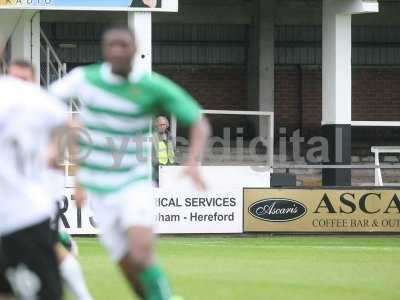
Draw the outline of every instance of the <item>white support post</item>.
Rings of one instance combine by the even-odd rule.
[[[275,69],[274,52],[274,32],[275,10],[275,0],[260,0],[257,5],[257,33],[258,73],[258,109],[261,111],[265,111],[274,112],[274,73]],[[265,119],[260,119],[259,135],[262,137],[267,137],[269,133],[268,124]]]
[[[31,15],[30,19],[31,27],[31,62],[33,65],[35,69],[36,73],[36,77],[39,84],[40,80],[41,66],[40,58],[41,32],[41,28],[40,23],[41,25],[40,11],[36,11],[35,13]]]
[[[15,11],[1,10],[0,13],[0,58],[3,54],[3,52],[10,37],[13,32],[22,13],[21,11]]]
[[[322,102],[322,127],[324,136],[328,139],[329,145],[329,164],[336,165],[351,163],[352,88],[352,66],[351,62],[352,56],[352,28],[351,24],[352,14],[356,14],[373,12],[377,12],[379,8],[377,1],[350,0],[323,0],[323,64],[322,68],[323,72],[322,79],[323,83]],[[351,185],[351,170],[339,169],[323,169],[323,186],[347,186]]]
[[[351,22],[352,14],[370,13],[379,11],[379,4],[375,1],[351,0],[323,0],[323,86],[322,125],[337,124],[342,124],[351,125],[351,90],[352,78],[351,73],[352,43]]]
[[[20,14],[17,25],[16,23],[11,39],[11,59],[23,59],[31,62],[36,70],[36,78],[40,79],[40,11],[25,11]]]
[[[141,72],[146,72],[150,73],[152,70],[152,16],[151,12],[128,12],[128,23],[131,29],[135,32],[136,42],[138,49],[136,57],[134,63],[134,68],[139,68]]]
[[[351,32],[351,15],[337,15],[329,10],[325,4],[324,8],[323,25],[323,86],[322,125],[331,124],[351,124],[351,49],[352,45]]]
[[[175,116],[171,116],[171,127],[170,125],[171,134],[173,138],[174,147],[176,148],[177,142],[177,118]]]
[[[50,49],[48,44],[46,47],[46,86],[48,87],[50,84],[50,78],[51,80],[50,75]]]
[[[380,166],[379,154],[380,154],[378,150],[374,152],[375,164],[375,186],[379,186],[382,187],[383,185],[383,180],[381,171]]]
[[[323,0],[323,18],[322,61],[322,125],[333,124],[351,124],[351,45],[351,18],[352,14],[370,13],[379,11],[379,6],[376,1],[350,0]]]
[[[137,53],[133,63],[133,68],[137,70],[144,73],[152,73],[152,16],[151,12],[128,12],[128,24],[131,29],[135,34],[136,43],[137,49]]]

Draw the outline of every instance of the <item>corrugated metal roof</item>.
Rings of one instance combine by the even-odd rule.
[[[155,64],[231,64],[235,65],[240,64],[246,64],[247,60],[247,51],[248,39],[247,26],[243,25],[225,25],[193,24],[189,25],[175,24],[155,24],[153,27],[153,60]],[[51,24],[43,24],[43,28],[58,50],[59,54],[63,61],[72,63],[85,63],[97,61],[101,59],[101,52],[99,48],[99,43],[101,36],[101,32],[104,30],[105,24],[83,23],[56,23]],[[63,42],[70,42],[77,45],[77,49],[64,49],[56,46]]]
[[[353,53],[352,57],[354,65],[400,65],[400,27],[357,26],[353,26],[352,32],[353,46]],[[289,64],[312,65],[318,65],[322,64],[322,30],[321,26],[280,26],[275,29],[275,33],[276,51],[275,55],[277,64],[285,65]]]
[[[155,64],[218,64],[241,65],[246,64],[249,39],[249,28],[245,25],[231,25],[221,24],[217,25],[203,24],[153,24],[153,60]],[[102,31],[108,25],[92,23],[44,23],[42,27],[56,47],[63,61],[73,63],[88,63],[97,61],[101,59],[101,52],[99,46]],[[275,63],[282,65],[320,65],[322,61],[322,26],[277,26],[275,30]],[[353,26],[353,65],[400,65],[400,27]],[[62,42],[71,42],[77,45],[77,49],[62,49],[57,46]]]

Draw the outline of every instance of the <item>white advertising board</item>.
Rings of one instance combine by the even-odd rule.
[[[60,228],[64,230],[70,234],[77,235],[93,235],[98,233],[98,230],[97,230],[94,216],[88,205],[81,209],[77,208],[72,198],[73,188],[66,188],[64,200],[62,204],[61,210],[60,221]]]
[[[47,10],[80,10],[85,11],[89,10],[100,11],[153,11],[178,12],[178,0],[0,0],[0,9]]]
[[[255,172],[249,167],[202,167],[208,189],[204,192],[199,191],[193,187],[190,181],[182,177],[183,167],[167,167],[160,171],[160,176],[168,178],[163,187],[155,189],[155,210],[156,232],[160,234],[187,234],[210,233],[243,233],[243,187],[269,187],[270,172]],[[77,209],[71,196],[73,189],[68,186],[64,203],[60,222],[62,227],[70,234],[79,235],[97,234],[95,218],[89,207]]]
[[[242,189],[230,189],[214,191],[210,191],[203,193],[186,191],[186,192],[156,189],[155,201],[156,205],[155,210],[156,232],[160,234],[208,233],[240,233],[243,231],[242,194]],[[77,209],[73,200],[71,197],[72,189],[66,189],[66,196],[63,204],[60,222],[60,226],[69,233],[75,235],[88,235],[97,234],[96,223],[96,219],[88,206],[81,209]]]

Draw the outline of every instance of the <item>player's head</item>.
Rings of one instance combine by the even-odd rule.
[[[166,133],[169,128],[169,122],[167,118],[163,116],[158,116],[155,123],[158,132],[161,133]]]
[[[119,25],[108,28],[103,35],[102,42],[102,47],[104,59],[111,64],[113,73],[126,77],[130,73],[132,61],[136,53],[136,45],[134,33],[126,26]]]
[[[22,80],[25,81],[33,83],[36,82],[35,71],[33,65],[29,62],[22,60],[17,60],[10,63],[8,70],[8,75]]]

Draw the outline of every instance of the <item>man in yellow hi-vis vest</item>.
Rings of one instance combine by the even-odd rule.
[[[153,135],[153,166],[154,168],[153,173],[153,177],[156,182],[158,182],[159,172],[159,166],[176,165],[176,159],[174,146],[174,142],[171,135],[169,131],[169,122],[167,118],[163,116],[159,116],[155,121],[155,131]]]

